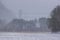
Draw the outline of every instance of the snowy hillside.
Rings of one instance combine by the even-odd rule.
[[[60,34],[56,34],[46,33],[0,33],[0,40],[59,40],[60,38]]]

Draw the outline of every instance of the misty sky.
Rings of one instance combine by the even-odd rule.
[[[2,0],[3,4],[9,9],[13,11],[15,13],[14,16],[15,14],[18,18],[20,8],[22,11],[22,18],[26,19],[29,20],[27,19],[32,19],[42,17],[49,17],[49,15],[52,10],[55,6],[59,4],[59,0]]]

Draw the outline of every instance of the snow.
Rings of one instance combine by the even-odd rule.
[[[0,40],[59,40],[60,38],[60,34],[58,34],[56,33],[57,34],[52,33],[54,34],[50,33],[0,33]]]

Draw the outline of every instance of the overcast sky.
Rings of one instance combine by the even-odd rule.
[[[49,17],[49,15],[52,10],[55,6],[59,4],[59,0],[4,0],[2,1],[3,3],[6,7],[14,12],[17,17],[18,15],[20,14],[18,13],[20,8],[22,11],[22,18],[24,18],[28,20],[28,19],[32,19],[42,17]]]

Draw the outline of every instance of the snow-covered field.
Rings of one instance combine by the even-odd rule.
[[[60,34],[58,34],[56,33],[57,34],[52,33],[54,34],[48,33],[6,33],[2,32],[4,33],[0,33],[0,40],[60,40]]]

